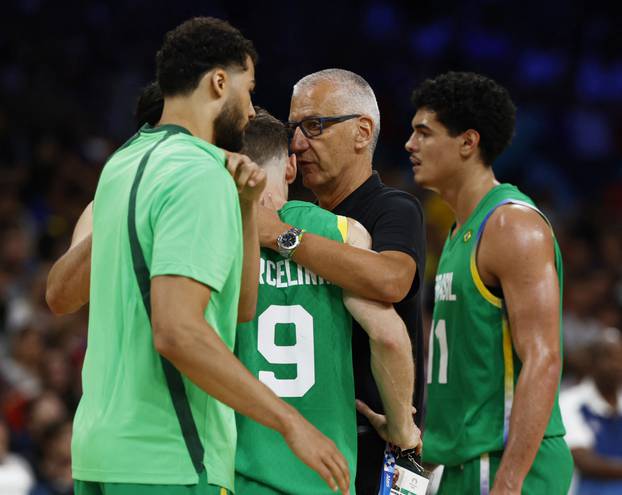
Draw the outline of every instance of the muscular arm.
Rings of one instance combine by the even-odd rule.
[[[306,232],[294,256],[294,260],[336,285],[361,297],[391,303],[401,301],[411,288],[417,267],[412,257],[403,252],[387,250],[379,253],[347,245]],[[265,208],[260,208],[259,217],[261,246],[276,250],[276,239],[279,234],[291,227],[281,222],[275,213]]]
[[[240,294],[238,306],[238,322],[250,321],[255,315],[258,294],[259,272],[259,259],[260,253],[257,218],[257,211],[259,200],[266,184],[266,172],[246,156],[234,153],[226,152],[227,160],[227,169],[234,179],[239,194],[240,206],[243,228],[243,262]]]
[[[508,314],[513,345],[522,365],[515,391],[510,420],[508,440],[495,481],[492,493],[498,494],[505,493],[518,494],[537,453],[550,417],[558,387],[561,370],[559,316],[560,291],[555,263],[554,242],[550,228],[538,213],[523,206],[509,205],[499,208],[491,217],[482,238],[477,259],[482,279],[486,285],[498,285],[502,287]]]
[[[344,291],[344,305],[369,336],[371,357],[371,369],[385,409],[387,438],[393,443],[404,449],[412,448],[418,445],[420,438],[420,433],[414,425],[412,414],[412,400],[414,385],[414,367],[411,343],[406,326],[391,304],[364,299]],[[348,218],[348,244],[364,249],[371,248],[371,238],[365,229],[356,221]]]
[[[186,277],[164,275],[154,277],[151,282],[152,323],[155,349],[165,357],[182,373],[207,393],[241,413],[282,434],[292,450],[306,463],[315,470],[335,489],[336,483],[345,492],[349,484],[349,477],[347,464],[332,442],[323,436],[292,407],[280,399],[266,386],[253,377],[250,373],[226,346],[214,330],[205,320],[204,313],[211,296],[211,291],[207,286]]]
[[[92,201],[82,213],[74,229],[72,240],[69,250],[54,263],[48,275],[46,290],[46,300],[52,312],[58,315],[75,312],[89,301],[92,235]]]
[[[252,320],[255,314],[258,294],[259,266],[259,251],[260,251],[257,227],[257,202],[249,202],[241,203],[241,209],[243,229],[244,256],[243,260],[242,277],[238,310],[238,322],[244,322]]]

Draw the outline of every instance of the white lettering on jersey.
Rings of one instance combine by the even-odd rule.
[[[285,288],[300,285],[322,285],[326,284],[330,285],[330,283],[310,270],[299,265],[292,266],[292,261],[283,259],[276,262],[260,258],[260,262],[259,285],[268,285],[279,288]]]
[[[436,275],[435,280],[435,301],[456,301],[456,296],[453,292],[452,285],[453,276],[453,272],[448,272],[450,273],[445,273]]]

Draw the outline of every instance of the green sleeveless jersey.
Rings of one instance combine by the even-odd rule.
[[[439,263],[435,283],[435,301],[432,328],[430,335],[427,377],[428,385],[428,410],[424,443],[424,461],[452,466],[461,464],[484,453],[503,450],[507,437],[515,387],[521,367],[521,363],[513,348],[511,333],[504,301],[490,292],[482,282],[476,266],[476,250],[486,222],[497,207],[510,203],[523,205],[538,211],[531,199],[509,184],[501,184],[487,193],[466,221],[455,233],[447,238]],[[561,435],[565,434],[557,399],[544,437]],[[563,277],[561,255],[555,240],[555,259],[561,292]],[[560,343],[562,338],[562,330],[560,325]]]
[[[351,342],[351,318],[342,301],[342,290],[291,260],[287,260],[270,250],[262,249],[257,310],[253,321],[239,325],[236,338],[236,354],[252,374],[300,412],[304,417],[335,442],[348,461],[352,482],[350,489],[353,495],[356,464],[357,440]],[[279,434],[241,415],[237,415],[238,439],[236,459],[236,495],[245,495],[239,475],[265,487],[267,492],[304,495],[333,494],[323,480],[293,454]],[[291,200],[278,212],[282,220],[314,234],[343,242],[347,233],[347,220],[310,203]]]

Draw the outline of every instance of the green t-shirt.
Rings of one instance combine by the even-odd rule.
[[[88,481],[159,484],[194,484],[199,480],[187,449],[164,375],[161,357],[154,348],[151,326],[142,299],[133,265],[128,224],[130,193],[142,161],[147,162],[136,193],[135,221],[138,238],[150,275],[178,275],[194,279],[211,288],[213,292],[204,317],[231,350],[234,346],[243,252],[241,218],[237,191],[233,180],[226,169],[223,151],[176,126],[166,125],[154,128],[145,127],[111,157],[102,172],[94,200],[92,261],[88,345],[82,374],[83,394],[74,421],[72,457],[74,479]],[[214,399],[183,377],[183,383],[199,438],[205,450],[203,461],[210,483],[233,489],[236,430],[233,410]]]
[[[432,330],[430,334],[427,377],[428,383],[428,402],[423,457],[426,462],[456,466],[484,454],[503,450],[508,437],[510,416],[521,363],[513,346],[510,326],[504,300],[491,292],[482,282],[476,264],[477,247],[487,221],[496,209],[505,204],[520,204],[538,211],[531,200],[511,184],[501,184],[489,191],[479,203],[466,221],[453,235],[448,236],[437,269]],[[544,437],[560,436],[565,433],[556,399]],[[563,271],[560,250],[555,240],[555,259],[561,293],[563,286]],[[562,330],[560,325],[560,344],[562,340]]]
[[[253,321],[240,325],[237,334],[236,353],[252,374],[267,385],[284,400],[293,406],[308,420],[335,442],[348,461],[352,482],[350,489],[354,495],[357,443],[351,336],[351,318],[343,303],[342,289],[332,284],[291,260],[285,260],[273,251],[264,249],[261,253],[260,280],[256,317]],[[239,475],[264,487],[266,492],[299,495],[315,495],[332,493],[323,480],[293,454],[279,434],[241,415],[237,415],[238,429],[238,450],[236,456],[236,487],[238,495],[254,495],[257,488],[248,486]],[[291,200],[279,212],[282,220],[312,233],[343,242],[347,232],[347,220],[310,203]]]

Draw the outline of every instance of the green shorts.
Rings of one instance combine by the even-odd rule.
[[[236,472],[235,479],[235,485],[236,495],[280,495],[281,492],[262,484],[256,482],[250,479],[243,476]]]
[[[97,482],[74,480],[74,495],[229,495],[232,493],[224,488],[213,485],[207,483],[207,475],[204,469],[199,476],[199,483],[192,485],[140,484],[124,483]]]
[[[544,439],[523,485],[522,494],[531,495],[567,495],[570,486],[574,465],[570,451],[563,438],[559,436]],[[488,495],[491,489],[501,461],[502,452],[494,452],[469,461],[461,465],[450,467],[445,466],[437,495]]]

